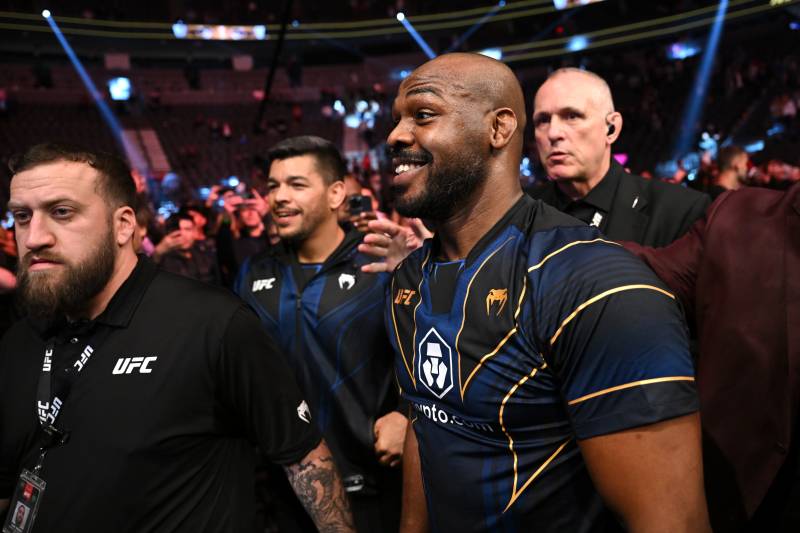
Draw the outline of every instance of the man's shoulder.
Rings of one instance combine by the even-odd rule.
[[[240,277],[257,276],[261,273],[273,271],[289,263],[290,259],[288,253],[281,251],[279,247],[270,247],[247,258],[242,264],[240,271]]]
[[[152,281],[145,297],[145,301],[155,306],[165,314],[175,312],[206,313],[213,315],[229,313],[242,305],[242,301],[229,290],[180,275],[159,269]]]
[[[633,174],[623,173],[620,184],[623,190],[627,189],[631,189],[641,193],[647,195],[653,203],[668,203],[675,206],[685,206],[687,209],[696,203],[705,200],[710,202],[710,198],[706,194],[686,187],[656,179],[649,179]]]
[[[555,191],[556,185],[555,181],[547,180],[548,181],[539,182],[529,186],[524,189],[525,193],[532,198],[542,200],[548,203],[553,203],[555,199],[556,189]]]
[[[23,318],[14,323],[3,335],[0,341],[0,357],[13,350],[13,347],[30,344],[32,342],[44,342],[37,334],[31,323],[27,318]]]

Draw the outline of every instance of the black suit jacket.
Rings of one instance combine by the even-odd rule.
[[[603,180],[610,179],[617,181],[617,186],[602,232],[613,241],[631,241],[647,246],[659,247],[669,244],[687,232],[693,223],[702,217],[711,200],[706,194],[657,180],[649,180],[636,175],[628,174],[617,162],[612,160],[610,168]],[[533,187],[526,190],[529,195],[556,207],[559,205],[555,181],[549,181],[537,187]]]

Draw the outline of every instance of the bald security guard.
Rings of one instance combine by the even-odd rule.
[[[692,224],[703,215],[710,202],[709,196],[672,184],[647,179],[627,173],[611,156],[611,147],[621,134],[623,122],[622,115],[615,111],[611,92],[605,80],[591,72],[573,68],[563,68],[552,73],[535,94],[533,118],[535,138],[541,162],[551,179],[545,184],[528,189],[527,193],[588,224],[597,227],[610,239],[632,241],[649,246],[665,246],[685,233]]]

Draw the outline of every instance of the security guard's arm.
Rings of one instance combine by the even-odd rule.
[[[628,531],[635,533],[701,533],[711,532],[704,495],[699,414],[695,413],[645,426],[591,438],[578,442],[587,466],[596,487],[608,506],[618,514],[625,524]]]
[[[347,497],[329,450],[323,439],[319,445],[298,462],[284,467],[290,483],[299,500],[311,517],[320,533],[340,533],[355,532],[354,525]]]
[[[417,439],[411,422],[409,422],[406,432],[403,461],[403,488],[400,533],[428,533],[428,520],[426,503],[421,473],[421,467]]]

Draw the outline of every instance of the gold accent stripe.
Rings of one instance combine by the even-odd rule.
[[[402,342],[400,338],[399,331],[396,321],[395,310],[395,305],[393,297],[395,290],[395,276],[392,276],[390,295],[391,303],[392,319],[396,337],[397,343],[404,365],[415,388],[416,388],[414,373],[409,367],[404,351]]]
[[[593,398],[613,392],[625,389],[657,383],[667,382],[686,381],[694,382],[695,378],[691,376],[673,376],[669,377],[655,378],[637,381],[616,386],[605,389],[568,401],[568,405],[574,405]]]
[[[513,239],[513,236],[508,238],[484,260],[473,275],[468,284],[462,307],[462,321],[455,340],[455,348],[457,353],[458,363],[458,371],[459,387],[461,394],[462,402],[463,400],[463,389],[461,385],[461,355],[458,346],[460,336],[465,326],[466,314],[466,307],[472,284],[479,273],[488,261],[504,247],[507,243]]]
[[[572,436],[559,446],[559,447],[530,477],[519,491],[515,490],[509,502],[503,512],[506,512],[513,504],[516,500],[541,473],[563,450],[572,439]],[[516,457],[515,459],[515,484],[516,482]]]
[[[675,300],[674,295],[660,288],[654,286],[642,284],[634,284],[613,288],[591,298],[577,307],[562,323],[550,340],[551,347],[561,334],[566,326],[584,309],[594,303],[606,297],[616,293],[630,290],[643,289],[659,292]]]
[[[492,351],[483,356],[479,362],[470,374],[465,382],[461,391],[461,396],[463,400],[465,393],[470,382],[474,376],[478,371],[485,361],[497,354],[504,345],[517,331],[518,327],[515,325],[500,342]],[[526,290],[527,284],[527,276],[523,280],[523,288],[518,302],[518,306],[514,316],[515,324],[519,315]]]
[[[422,296],[421,287],[424,281],[424,270],[430,257],[432,249],[429,250],[420,268],[420,280],[418,285],[417,294],[419,299],[417,304],[414,308],[413,315],[413,319],[412,352],[412,370],[415,366],[416,356],[416,349],[417,345],[416,340],[417,326],[416,317],[417,311],[422,302]],[[412,377],[415,388],[416,388],[416,380]],[[413,370],[412,375],[413,377]]]
[[[518,478],[518,458],[513,446],[514,442],[504,425],[503,416],[505,406],[512,395],[526,382],[534,377],[538,371],[547,368],[547,364],[545,363],[540,367],[534,368],[531,373],[522,378],[511,388],[502,401],[499,413],[499,422],[502,430],[509,442],[509,448],[513,457],[513,464],[514,476],[512,488],[512,495],[506,507],[503,512],[505,513],[519,497],[541,473],[561,452],[572,439],[571,437],[561,444],[549,458],[530,476],[519,490],[517,490]]]
[[[531,373],[522,378],[511,388],[502,401],[499,412],[499,423],[503,432],[506,436],[509,442],[509,449],[513,457],[513,463],[514,477],[512,489],[512,499],[516,493],[517,479],[518,475],[517,473],[518,459],[513,446],[514,443],[512,438],[504,426],[503,415],[506,403],[519,387],[523,385],[528,379],[532,379],[536,374],[540,368],[534,368]]]
[[[600,242],[611,244],[617,246],[621,246],[619,243],[607,240],[601,238],[597,238],[592,240],[574,241],[545,256],[542,261],[528,269],[528,272],[538,269],[547,261],[556,255],[574,246],[581,244],[588,244]]]

